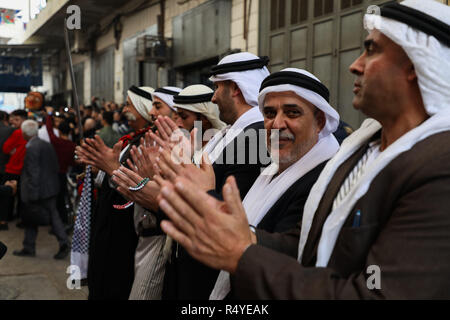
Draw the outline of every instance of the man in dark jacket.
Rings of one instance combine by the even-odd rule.
[[[9,159],[9,155],[5,154],[1,151],[3,147],[4,142],[8,139],[14,130],[15,129],[8,125],[8,115],[5,111],[0,111],[0,183],[4,182],[3,177],[5,173],[5,166]],[[7,222],[8,216],[8,210],[1,210],[0,215],[0,230],[8,230],[8,226]],[[0,203],[10,203],[10,200],[5,200],[3,195],[0,195]]]
[[[24,204],[24,209],[22,218],[25,226],[25,237],[22,250],[13,252],[14,255],[31,257],[35,255],[35,243],[38,231],[38,225],[44,225],[50,222],[57,238],[60,246],[59,252],[53,257],[56,259],[64,259],[71,250],[68,245],[69,241],[56,207],[56,197],[59,191],[58,170],[58,159],[52,145],[38,138],[38,125],[36,121],[32,120],[27,120],[22,123],[21,127],[24,139],[28,141],[26,145],[26,152],[21,177],[21,184],[22,200]]]

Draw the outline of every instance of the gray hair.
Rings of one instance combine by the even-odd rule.
[[[33,120],[26,120],[22,123],[21,128],[23,134],[30,138],[32,138],[38,134],[39,127],[37,122]]]

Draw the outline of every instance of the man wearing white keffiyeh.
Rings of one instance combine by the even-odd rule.
[[[329,91],[315,76],[304,70],[289,68],[268,76],[263,82],[259,96],[259,106],[264,118],[264,124],[267,131],[267,143],[274,162],[265,169],[257,179],[243,200],[243,204],[250,226],[269,232],[282,232],[295,228],[297,221],[301,218],[305,202],[312,187],[326,163],[339,150],[339,145],[333,134],[339,124],[339,115],[328,103]],[[209,299],[224,299],[230,290],[229,274],[222,270]]]
[[[236,298],[257,299],[450,299],[450,293],[450,178],[450,67],[450,8],[433,0],[407,0],[400,3],[390,3],[381,8],[381,15],[365,15],[365,24],[370,33],[365,42],[365,51],[349,68],[356,76],[353,106],[374,119],[367,119],[359,129],[344,141],[339,151],[326,165],[306,202],[302,220],[297,229],[285,234],[270,234],[257,230],[256,237],[245,228],[247,222],[233,178],[228,180],[223,190],[226,207],[202,193],[192,190],[189,180],[179,178],[174,185],[162,188],[163,200],[159,202],[171,220],[162,222],[162,229],[180,243],[197,259],[215,268],[226,270],[232,274],[231,285]]]

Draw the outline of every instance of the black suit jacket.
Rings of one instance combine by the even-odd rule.
[[[51,144],[36,137],[28,142],[21,177],[21,181],[20,185],[21,191],[21,198],[23,202],[35,201],[52,197],[57,195],[59,191],[59,183],[58,172],[59,166],[57,156],[52,145]]]
[[[450,131],[428,137],[394,159],[374,178],[366,194],[357,201],[339,233],[328,264],[326,268],[315,268],[317,249],[323,226],[340,186],[365,151],[367,145],[363,146],[338,168],[328,186],[316,211],[303,254],[301,264],[296,261],[301,223],[292,231],[281,234],[270,234],[263,231],[257,231],[258,245],[251,245],[240,259],[237,270],[232,279],[232,287],[241,299],[450,299],[450,213]],[[381,289],[370,289],[367,284],[374,271],[368,272],[368,266],[379,266]],[[352,227],[357,210],[361,211],[361,222],[359,226]]]
[[[271,233],[278,232],[284,232],[293,229],[302,218],[303,210],[305,204],[311,189],[317,180],[326,163],[327,162],[323,162],[310,171],[289,187],[286,191],[271,208],[257,226],[257,229],[264,230]]]
[[[268,156],[265,141],[259,137],[259,130],[264,129],[264,122],[257,122],[246,127],[241,134],[232,141],[226,147],[213,166],[216,178],[216,189],[208,193],[220,199],[222,188],[226,181],[227,177],[233,175],[236,179],[242,199],[244,198],[256,179],[260,174],[263,166],[269,164],[270,160]],[[178,299],[176,300],[198,299],[207,300],[215,284],[219,271],[210,268],[202,264],[190,256],[184,248],[175,243],[172,249],[172,255],[166,269],[163,292],[163,299]]]
[[[266,144],[262,135],[260,137],[259,130],[264,130],[264,122],[257,122],[244,128],[243,132],[230,143],[226,147],[218,158],[213,164],[216,181],[215,193],[219,199],[226,180],[229,176],[234,176],[240,192],[242,200],[261,172],[261,168],[270,164],[270,158],[267,151]]]
[[[7,126],[0,122],[0,175],[4,173],[5,167],[9,159],[9,155],[5,154],[1,152],[4,142],[7,140],[14,130],[14,128]]]

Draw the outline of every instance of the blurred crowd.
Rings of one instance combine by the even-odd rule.
[[[25,99],[27,109],[17,109],[9,114],[0,110],[0,204],[2,208],[0,215],[0,231],[10,230],[8,224],[15,220],[18,228],[25,228],[21,216],[30,210],[28,203],[24,201],[22,194],[27,187],[21,187],[21,181],[26,174],[24,164],[27,153],[27,145],[32,136],[27,140],[22,126],[26,120],[33,120],[37,125],[37,138],[51,145],[56,155],[58,165],[54,165],[47,161],[42,167],[35,158],[30,170],[31,174],[43,171],[53,171],[58,179],[56,201],[56,206],[59,218],[63,224],[66,233],[70,234],[73,230],[76,208],[79,195],[77,177],[85,171],[81,165],[77,165],[74,159],[75,148],[80,142],[81,136],[78,128],[82,127],[83,137],[93,137],[97,134],[107,146],[112,147],[122,136],[127,134],[131,131],[126,118],[122,113],[124,106],[110,101],[101,101],[97,97],[92,97],[90,105],[80,105],[80,112],[81,120],[78,119],[76,109],[66,106],[46,106],[44,96],[37,92],[30,92]],[[65,257],[70,251],[68,246],[63,246],[59,256],[61,258]],[[47,175],[36,178],[43,184],[48,183]],[[35,188],[43,188],[39,183]],[[53,227],[50,233],[54,233]]]

